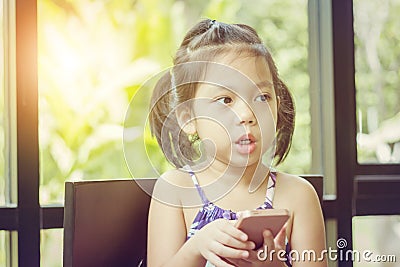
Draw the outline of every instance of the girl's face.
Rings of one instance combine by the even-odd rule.
[[[204,145],[203,150],[209,158],[231,166],[244,167],[260,162],[262,156],[274,143],[277,114],[277,99],[273,85],[272,77],[266,60],[259,56],[239,56],[235,53],[226,53],[217,58],[216,63],[208,63],[204,81],[197,88],[193,102],[193,118],[192,123]]]

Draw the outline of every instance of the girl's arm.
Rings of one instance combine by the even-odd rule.
[[[184,221],[182,208],[170,206],[160,202],[158,200],[152,199],[149,212],[148,229],[147,263],[149,267],[170,266],[205,266],[205,260],[192,248],[188,242],[185,243],[186,237],[186,227]]]
[[[301,267],[306,266],[323,267],[327,267],[327,254],[323,252],[326,248],[325,237],[325,230],[324,221],[318,197],[313,187],[309,183],[302,181],[299,185],[297,192],[302,192],[295,195],[296,205],[294,211],[293,225],[290,239],[291,247],[293,254],[300,257],[297,261],[293,262],[293,267]],[[311,260],[308,259],[310,254]]]

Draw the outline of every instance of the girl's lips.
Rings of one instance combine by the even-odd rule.
[[[251,154],[256,148],[256,140],[254,136],[250,134],[246,134],[246,135],[241,136],[235,143],[237,150],[240,154]]]
[[[251,134],[246,134],[242,136],[234,143],[238,144],[242,144],[248,142],[252,143],[256,142],[256,141],[255,137]]]

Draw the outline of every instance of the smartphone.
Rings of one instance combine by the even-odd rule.
[[[239,213],[239,218],[235,225],[239,229],[248,235],[248,240],[255,242],[256,248],[262,247],[263,243],[263,237],[262,233],[264,229],[269,229],[275,237],[289,218],[289,212],[285,209],[267,209],[263,210],[247,210]]]

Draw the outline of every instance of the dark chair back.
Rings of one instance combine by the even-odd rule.
[[[323,201],[323,176],[321,175],[303,175],[300,177],[302,177],[312,184],[318,196],[321,205],[322,207]]]
[[[141,259],[146,258],[147,221],[149,204],[151,198],[137,183],[148,188],[153,188],[156,179],[120,180],[65,182],[64,236],[64,253],[63,257],[64,267],[83,267],[138,266]]]

